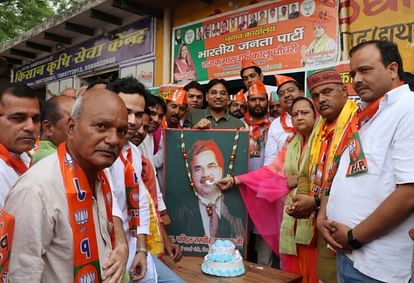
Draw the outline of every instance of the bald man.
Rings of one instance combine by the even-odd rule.
[[[56,152],[33,166],[17,182],[6,199],[6,209],[15,215],[16,223],[9,273],[12,282],[51,282],[72,283],[76,280],[82,282],[121,282],[123,276],[128,255],[128,249],[120,219],[112,216],[111,181],[103,169],[112,165],[118,156],[125,142],[128,125],[127,120],[128,112],[123,102],[115,93],[105,90],[91,90],[75,102],[71,116],[67,123],[67,142],[59,145]]]

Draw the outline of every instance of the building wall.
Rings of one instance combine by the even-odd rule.
[[[213,0],[213,4],[210,5],[200,0],[187,0],[176,6],[171,10],[172,18],[172,28],[214,15],[216,10],[219,10],[224,13],[234,10],[235,8],[229,5],[229,2],[237,3],[238,7],[237,9],[247,6],[251,2],[270,2],[268,1],[236,0],[232,1],[226,0]],[[163,72],[169,72],[169,70],[163,70],[163,29],[163,20],[157,19],[156,27],[156,41],[155,56],[156,60],[155,81],[155,86],[159,86],[161,84],[170,82],[163,82],[162,78],[163,76]],[[170,49],[166,51],[171,58],[171,52],[170,48],[171,42],[167,43]]]

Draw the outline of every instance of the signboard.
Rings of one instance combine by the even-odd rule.
[[[255,5],[229,13],[178,27],[173,30],[172,56],[173,82],[183,84],[192,80],[204,81],[216,78],[234,78],[240,76],[241,63],[242,59],[250,59],[259,65],[264,72],[272,72],[303,67],[311,67],[338,62],[338,8],[335,0],[283,0],[276,2]]]
[[[348,24],[348,30],[342,33],[343,37],[350,48],[362,42],[374,39],[379,40],[387,40],[392,41],[398,45],[404,64],[405,71],[414,72],[414,45],[413,38],[414,20],[413,16],[414,12],[414,1],[410,0],[379,0],[375,1],[361,0],[352,0],[348,1],[343,1],[342,9],[347,9],[347,17],[341,17],[340,22],[344,24]]]
[[[41,59],[14,71],[14,76],[13,81],[18,82],[24,82],[31,86],[41,85],[42,84],[78,74],[111,64],[116,64],[129,59],[153,53],[154,47],[154,21],[150,18],[146,18],[135,23],[125,26],[110,33],[106,36],[102,35],[72,47],[56,53],[48,57]]]
[[[231,239],[243,255],[245,251],[247,228],[247,214],[241,197],[237,189],[222,191],[215,186],[216,182],[228,174],[231,156],[235,147],[235,161],[231,175],[239,175],[247,172],[248,167],[248,131],[244,130],[238,132],[239,136],[238,142],[235,138],[237,132],[233,130],[181,130],[167,129],[165,137],[166,146],[165,165],[166,202],[172,222],[168,227],[168,232],[173,242],[181,246],[184,255],[203,256],[208,252],[209,244],[213,243],[215,239]]]

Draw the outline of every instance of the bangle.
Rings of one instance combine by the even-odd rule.
[[[141,252],[142,254],[143,252],[146,256],[148,252],[146,248],[137,248],[136,253],[136,255]]]
[[[317,208],[318,207],[319,209],[321,202],[321,201],[318,195],[314,195],[314,202]]]

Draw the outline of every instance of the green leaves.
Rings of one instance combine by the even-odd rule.
[[[56,14],[61,13],[72,7],[72,6],[85,1],[86,0],[10,0],[0,0],[0,43],[2,43],[13,38],[34,27],[40,23],[52,17]]]

